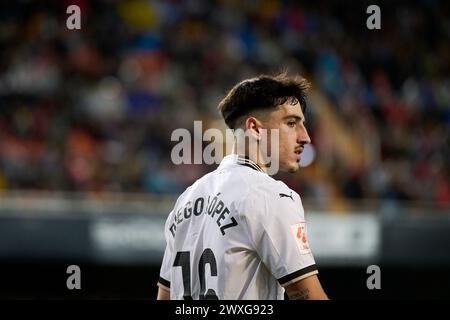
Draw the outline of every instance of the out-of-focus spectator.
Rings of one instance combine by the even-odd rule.
[[[286,67],[291,72],[300,72],[312,80],[314,88],[328,99],[338,123],[336,129],[318,125],[320,121],[312,103],[307,114],[309,129],[318,153],[313,164],[294,177],[281,176],[295,190],[320,205],[337,205],[346,199],[409,200],[450,208],[449,132],[450,128],[450,49],[449,6],[443,1],[415,1],[403,5],[383,4],[382,32],[366,30],[363,3],[329,3],[319,1],[300,5],[283,1],[134,1],[76,2],[82,9],[82,30],[70,31],[65,28],[67,2],[28,1],[0,5],[0,189],[27,189],[177,193],[212,168],[204,164],[176,166],[169,159],[174,142],[170,140],[172,130],[184,127],[193,132],[193,120],[213,121],[218,118],[216,107],[218,101],[234,82],[260,73],[278,71]],[[363,147],[372,155],[369,161],[360,162],[338,157],[335,140],[327,138],[341,135],[339,127],[353,129],[352,134],[363,141]]]

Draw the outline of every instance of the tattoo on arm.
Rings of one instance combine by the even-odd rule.
[[[296,292],[292,294],[289,298],[293,300],[305,300],[309,299],[309,289],[307,288],[303,289],[300,289],[302,290]]]

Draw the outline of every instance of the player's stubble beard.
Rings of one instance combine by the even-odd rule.
[[[291,163],[289,162],[285,164],[280,163],[280,171],[290,173],[296,173],[300,168],[300,166],[298,162],[291,161],[293,162]]]

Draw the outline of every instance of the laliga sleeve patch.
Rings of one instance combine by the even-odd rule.
[[[306,231],[306,222],[299,222],[301,223],[294,224],[290,226],[291,230],[291,232],[295,238],[296,242],[301,254],[310,254],[310,250]]]

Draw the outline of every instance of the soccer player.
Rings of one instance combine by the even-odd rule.
[[[308,244],[304,212],[300,196],[285,184],[272,178],[267,172],[273,161],[268,163],[268,150],[263,150],[263,131],[278,132],[278,140],[275,144],[267,143],[268,147],[277,147],[279,170],[293,173],[299,169],[299,162],[304,146],[311,141],[304,124],[305,96],[310,84],[302,77],[291,78],[284,74],[275,76],[264,75],[238,83],[219,104],[220,111],[228,127],[235,130],[240,129],[246,133],[247,138],[236,138],[232,154],[225,156],[217,169],[199,179],[179,197],[166,222],[164,231],[167,243],[158,281],[158,299],[283,299],[285,291],[290,299],[328,299],[319,281],[317,268]],[[246,140],[248,145],[238,148]],[[248,146],[256,146],[255,152]]]

